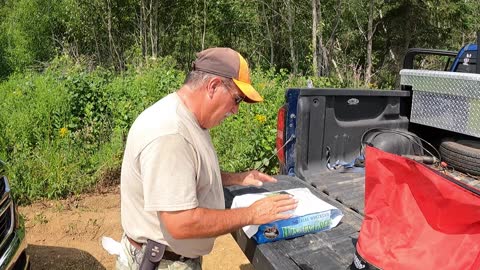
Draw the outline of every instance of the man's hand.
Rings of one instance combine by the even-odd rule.
[[[296,208],[298,201],[288,194],[280,194],[267,197],[257,201],[248,207],[222,210],[202,208],[197,208],[178,211],[165,211],[157,212],[159,218],[171,236],[176,239],[185,239],[214,237],[234,231],[246,225],[260,225],[283,219],[289,218],[293,215],[285,212]]]
[[[297,208],[298,200],[294,199],[291,195],[285,194],[281,194],[268,197],[262,199],[257,201],[248,207],[252,215],[251,220],[251,224],[255,225],[259,225],[268,223],[283,219],[286,219],[292,217],[292,214],[284,212]]]
[[[234,185],[249,186],[262,186],[264,182],[270,182],[274,183],[278,181],[269,175],[262,173],[256,170],[249,171],[240,173],[222,173],[222,179],[224,186]]]

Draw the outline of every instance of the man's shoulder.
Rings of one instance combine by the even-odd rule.
[[[170,94],[155,103],[143,111],[137,118],[133,124],[131,129],[134,131],[138,130],[143,133],[146,132],[153,132],[157,133],[159,132],[168,134],[173,132],[174,133],[178,131],[178,126],[179,118],[176,112],[178,107],[178,103],[172,95]]]
[[[175,94],[170,94],[155,103],[141,113],[134,122],[129,132],[129,141],[141,142],[142,145],[147,144],[158,138],[163,136],[176,135],[183,137],[187,139],[190,137],[186,123],[186,119],[178,114],[179,101]]]

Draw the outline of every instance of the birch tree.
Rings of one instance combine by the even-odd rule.
[[[371,82],[372,72],[372,51],[373,37],[374,31],[373,27],[374,13],[374,0],[370,0],[369,3],[368,21],[367,32],[367,50],[366,61],[365,78],[365,86],[369,86]]]

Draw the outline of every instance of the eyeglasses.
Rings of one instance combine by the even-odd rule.
[[[244,97],[242,97],[237,94],[233,93],[230,92],[232,91],[229,91],[234,99],[235,104],[238,105],[246,98]]]
[[[224,85],[227,89],[227,90],[230,94],[234,100],[235,104],[238,105],[246,98],[243,96],[239,96],[238,94],[234,93],[233,92],[233,91],[228,88],[225,83],[223,83]]]

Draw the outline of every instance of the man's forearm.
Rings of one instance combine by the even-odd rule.
[[[229,233],[249,224],[252,222],[252,218],[249,208],[244,208],[220,210],[201,208],[197,208],[191,210],[183,211],[179,213],[174,213],[164,212],[160,214],[160,217],[167,226],[167,228],[172,237],[179,239],[214,237]]]

